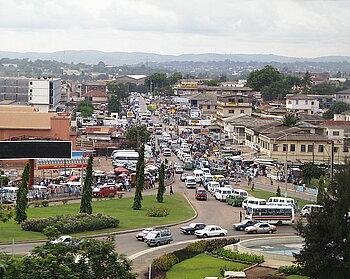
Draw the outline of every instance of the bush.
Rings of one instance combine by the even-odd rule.
[[[172,253],[168,253],[170,254],[165,254],[154,260],[152,264],[152,269],[164,271],[168,271],[171,267],[181,261]]]
[[[202,240],[200,241],[198,241],[193,243],[186,247],[186,249],[190,251],[194,251],[200,253],[201,253],[205,252],[208,246],[208,242],[210,241]]]
[[[115,194],[114,193],[110,193],[108,196],[110,200],[111,199],[115,198]]]
[[[48,226],[43,230],[43,234],[50,240],[53,240],[57,238],[60,234],[60,232],[56,227],[52,226]]]
[[[212,252],[215,255],[230,259],[246,262],[253,263],[260,263],[264,262],[264,257],[262,256],[255,255],[251,254],[234,252],[234,251],[224,249],[220,248]]]
[[[239,242],[239,240],[234,238],[221,238],[223,239],[219,239],[209,240],[207,244],[206,251],[211,252],[218,249],[222,248],[228,245],[234,244],[238,242]]]
[[[81,214],[73,215],[61,216],[42,218],[37,218],[29,219],[24,222],[22,222],[21,226],[23,230],[39,232],[43,232],[44,229],[49,226],[52,226],[58,229],[61,233],[66,234],[97,230],[101,229],[110,228],[116,228],[119,224],[119,220],[112,216],[107,216],[100,213],[96,214],[92,214],[80,213]]]
[[[240,271],[243,269],[239,266],[226,265],[220,268],[220,273],[224,278],[225,271]]]
[[[40,207],[41,203],[40,201],[36,201],[33,203],[34,207]]]
[[[303,271],[303,268],[300,266],[292,265],[290,266],[281,266],[278,268],[278,272],[283,274],[287,276],[292,275],[302,275]]]
[[[64,205],[68,203],[69,200],[66,198],[64,199],[62,199],[62,204],[64,204]]]
[[[49,205],[49,201],[45,200],[43,200],[42,202],[41,200],[41,205],[44,207],[48,207]]]
[[[169,209],[165,207],[152,207],[147,210],[147,216],[152,217],[164,217],[168,215],[169,215]]]

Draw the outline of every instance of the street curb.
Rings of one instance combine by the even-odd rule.
[[[143,228],[135,228],[137,229],[133,229],[122,231],[112,232],[99,234],[82,236],[77,236],[80,238],[91,238],[106,237],[112,235],[121,235],[136,232],[140,232],[138,231],[145,229]],[[171,227],[189,222],[197,218],[198,217],[198,213],[197,211],[184,193],[178,193],[183,196],[184,196],[187,202],[191,207],[195,214],[194,216],[190,218],[183,221],[178,222],[164,225],[160,226],[154,226],[154,228],[158,228]],[[47,240],[39,240],[37,241],[28,241],[14,242],[0,243],[0,247],[3,246],[11,245],[16,244],[38,244],[47,242]]]

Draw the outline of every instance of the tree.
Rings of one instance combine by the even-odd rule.
[[[276,195],[277,197],[281,197],[281,191],[279,186],[279,184],[277,188]]]
[[[252,71],[248,76],[246,85],[254,90],[259,91],[261,91],[263,87],[268,86],[269,86],[274,82],[282,80],[283,76],[277,69],[269,65],[266,65],[263,69],[259,70]]]
[[[163,201],[163,197],[166,190],[164,181],[165,179],[165,167],[163,162],[159,170],[159,181],[157,195],[157,202],[162,203]]]
[[[286,114],[284,117],[283,121],[284,125],[289,126],[293,126],[297,123],[298,119],[297,117],[291,114]]]
[[[345,111],[348,110],[350,110],[350,104],[348,104],[344,102],[337,102],[335,103],[329,107],[328,111],[326,111],[323,115],[324,118],[327,119],[333,119],[334,114],[340,114]]]
[[[108,106],[108,110],[111,114],[111,112],[115,112],[120,113],[121,107],[121,105],[116,95],[111,95],[109,98]]]
[[[305,164],[302,168],[302,177],[304,181],[305,184],[310,184],[312,178],[316,178],[319,179],[323,174],[324,176],[325,172],[323,168],[312,163],[307,163],[309,164]]]
[[[93,156],[91,155],[88,160],[88,163],[86,169],[85,178],[82,190],[82,195],[80,209],[80,213],[85,213],[92,214],[92,196],[93,176]]]
[[[124,255],[120,254],[115,251],[115,243],[114,239],[109,237],[104,241],[94,239],[90,239],[75,241],[73,239],[73,245],[57,244],[53,245],[48,242],[44,245],[35,247],[30,254],[25,257],[14,258],[0,253],[0,262],[5,268],[2,274],[0,273],[0,277],[4,279],[21,278],[28,278],[39,279],[43,278],[62,279],[60,278],[75,279],[83,278],[92,279],[108,279],[112,278],[131,279],[136,279],[138,275],[132,272],[131,261]]]
[[[281,80],[273,82],[268,86],[264,86],[261,91],[261,95],[262,95],[264,101],[279,100],[280,100],[284,99],[287,94],[292,92],[291,91],[289,85],[285,80]]]
[[[4,222],[5,223],[12,219],[14,214],[14,213],[11,207],[10,206],[2,205],[0,203],[0,222]]]
[[[111,81],[107,83],[107,86],[108,94],[115,95],[120,99],[122,100],[127,98],[129,95],[128,85],[124,83],[121,83],[117,81]]]
[[[144,178],[144,149],[145,151],[144,145],[142,145],[139,151],[139,156],[136,168],[136,180],[134,202],[132,208],[135,210],[140,210],[142,207],[142,202],[143,198],[142,197],[142,193],[144,186],[145,179]]]
[[[48,239],[49,240],[53,240],[57,239],[60,234],[60,232],[56,227],[52,226],[48,226],[44,228],[43,233]]]
[[[183,78],[183,76],[181,72],[175,72],[174,74],[169,77],[169,83],[172,85],[176,84],[179,80]]]
[[[145,83],[147,84],[148,88],[150,88],[150,81],[152,84],[152,88],[156,89],[161,88],[168,86],[169,86],[169,80],[166,74],[164,73],[153,73],[151,76],[146,79]]]
[[[211,86],[218,86],[218,85],[220,81],[220,80],[213,79],[211,80],[207,80],[203,82],[204,85]]]
[[[148,131],[147,130],[145,126],[140,125],[140,126],[133,127],[129,128],[126,132],[126,138],[131,141],[139,141],[142,143],[148,142],[150,138],[150,132]]]
[[[325,180],[323,176],[322,175],[319,179],[318,193],[317,196],[317,204],[323,204],[324,199],[325,195]]]
[[[23,171],[22,176],[22,180],[20,184],[19,185],[17,195],[15,213],[15,220],[19,223],[21,223],[27,219],[27,215],[26,212],[28,205],[27,195],[28,193],[28,189],[29,173],[30,167],[29,163],[27,163]]]
[[[350,166],[347,165],[338,169],[334,176],[333,180],[328,187],[321,204],[323,206],[322,210],[314,212],[307,218],[307,222],[303,223],[299,221],[296,228],[298,232],[304,239],[305,243],[300,253],[296,255],[297,262],[303,269],[303,274],[312,278],[326,279],[331,278],[343,279],[349,278],[350,270],[350,224],[349,219],[350,197],[350,189],[349,185],[350,177]]]
[[[303,88],[304,93],[310,86],[311,88],[312,82],[311,76],[310,72],[307,71],[304,75],[301,80],[301,85]]]
[[[77,111],[81,113],[83,117],[88,117],[92,115],[94,109],[92,103],[88,101],[84,100],[78,104]]]
[[[323,82],[324,83],[317,84],[313,86],[308,90],[308,94],[323,95],[331,95],[336,93],[336,87],[334,84]]]

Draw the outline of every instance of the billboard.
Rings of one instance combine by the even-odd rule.
[[[70,141],[0,141],[0,159],[29,159],[52,158],[71,158],[71,154],[72,144]]]
[[[71,169],[78,168],[87,167],[88,156],[89,157],[92,153],[93,155],[93,151],[72,151],[72,158],[70,159],[57,159],[53,158],[49,159],[44,159],[38,160],[36,164],[38,170],[53,169]]]

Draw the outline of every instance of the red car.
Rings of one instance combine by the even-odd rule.
[[[144,241],[144,239],[147,235],[149,232],[154,230],[154,228],[148,228],[144,229],[139,233],[136,235],[136,239],[140,241]]]
[[[107,197],[111,194],[117,195],[117,189],[118,187],[114,185],[108,185],[106,186],[100,186],[93,189],[93,196],[98,197]]]
[[[207,193],[205,189],[201,187],[197,187],[199,188],[196,188],[195,198],[198,200],[207,200]]]

